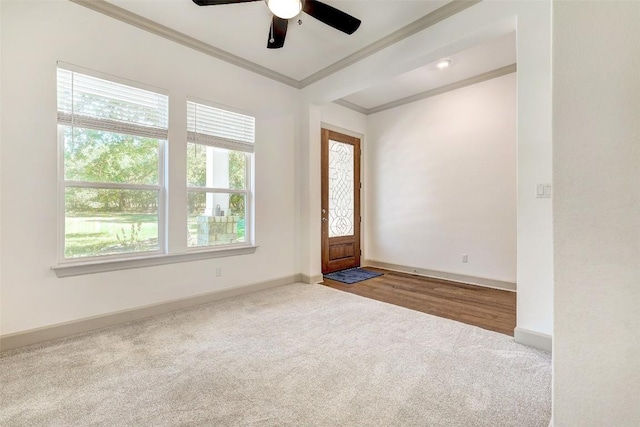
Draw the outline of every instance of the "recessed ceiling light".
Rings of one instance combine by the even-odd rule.
[[[436,63],[436,67],[441,70],[442,70],[446,69],[450,67],[452,63],[451,59],[445,59],[441,60]]]

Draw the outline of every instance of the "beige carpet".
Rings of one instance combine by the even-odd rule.
[[[550,418],[551,386],[551,355],[514,343],[511,337],[315,285],[289,285],[123,325],[0,355],[0,426],[189,426],[548,426]]]

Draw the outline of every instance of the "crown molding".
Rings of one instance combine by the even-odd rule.
[[[369,115],[401,106],[451,91],[513,73],[517,71],[517,65],[515,63],[483,73],[446,85],[427,91],[426,91],[368,109],[342,99],[333,102],[366,115]]]
[[[123,22],[134,26],[177,43],[213,57],[282,83],[295,88],[300,88],[300,82],[297,80],[235,55],[194,38],[119,7],[112,4],[104,0],[69,0],[69,1],[88,8]]]
[[[301,80],[295,79],[235,55],[148,19],[117,6],[104,0],[68,0],[71,2],[85,7],[182,45],[271,79],[277,81],[294,88],[301,89],[351,65],[443,20],[478,3],[483,0],[454,0],[394,32],[323,69]]]
[[[350,102],[344,99],[338,99],[334,101],[332,101],[336,104],[343,106],[347,108],[363,114],[367,115],[369,110],[356,104]]]
[[[344,58],[325,68],[307,77],[300,81],[300,87],[303,88],[310,85],[355,63],[409,37],[446,19],[478,3],[483,0],[454,0],[426,15],[373,43]]]

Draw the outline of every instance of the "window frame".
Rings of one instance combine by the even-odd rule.
[[[111,129],[107,126],[101,127],[80,125],[74,127],[73,120],[69,123],[61,122],[57,105],[58,118],[57,123],[57,149],[58,163],[57,184],[58,190],[57,197],[58,201],[57,224],[57,266],[72,265],[82,265],[113,262],[114,261],[126,261],[163,255],[167,253],[168,243],[167,228],[168,206],[167,182],[168,138],[168,121],[167,125],[167,139],[156,137],[158,144],[158,184],[140,184],[93,181],[71,180],[66,180],[65,161],[65,127],[81,129],[91,129],[123,135],[141,136],[133,133],[126,133],[121,129]],[[72,257],[65,257],[66,239],[66,191],[70,188],[136,190],[157,191],[158,195],[158,249],[152,250],[126,252],[119,254],[95,255]],[[153,92],[167,97],[167,120],[169,115],[169,96],[168,91],[118,77],[58,61],[56,71],[60,69],[84,75],[135,88]],[[56,79],[56,89],[60,84]]]
[[[210,187],[205,187],[187,186],[187,196],[189,193],[234,194],[244,194],[245,198],[245,237],[243,242],[214,245],[196,246],[189,246],[187,240],[187,251],[222,250],[226,248],[253,244],[253,192],[249,190],[249,185],[245,185],[245,189],[229,189]],[[251,177],[250,171],[252,162],[252,153],[245,153],[245,182],[248,182]],[[188,216],[187,221],[188,224]]]
[[[158,139],[158,184],[142,184],[91,182],[65,179],[65,145],[64,134],[66,126],[74,127],[67,109],[57,104],[56,138],[57,172],[56,188],[57,204],[56,220],[57,262],[51,268],[59,278],[98,273],[234,256],[254,254],[258,247],[255,243],[255,147],[256,116],[244,111],[186,96],[182,98],[170,95],[169,91],[138,82],[58,61],[56,69],[61,69],[157,93],[166,96],[167,116],[166,126],[146,128],[142,125],[132,124],[96,117],[87,121],[83,115],[75,123],[75,127],[135,136]],[[251,126],[243,131],[250,129],[250,134],[241,134],[238,141],[216,138],[226,143],[220,147],[245,153],[245,189],[225,189],[201,187],[192,187],[193,191],[245,194],[245,241],[228,245],[188,246],[188,238],[183,241],[175,228],[177,218],[171,216],[188,217],[182,208],[170,209],[171,193],[186,194],[190,189],[186,184],[186,173],[181,183],[168,172],[176,167],[170,153],[185,146],[183,137],[177,136],[175,129],[170,130],[172,104],[184,102],[185,98],[189,101],[247,116],[252,119]],[[95,188],[158,191],[158,249],[153,251],[128,252],[119,254],[84,256],[65,258],[66,188]],[[200,141],[192,141],[201,145],[210,145]],[[185,127],[189,141],[188,122]],[[57,78],[55,86],[59,91],[59,83]],[[251,136],[251,142],[247,141],[246,135]],[[116,128],[110,128],[110,124],[117,124]],[[184,114],[183,118],[188,121],[188,114]],[[237,149],[244,144],[245,149]]]
[[[198,133],[187,125],[187,136],[185,146],[185,152],[190,143],[206,147],[211,147],[244,153],[245,159],[244,181],[245,185],[244,189],[236,189],[201,186],[193,186],[189,184],[185,175],[185,182],[187,198],[189,193],[196,193],[245,194],[245,237],[243,242],[214,245],[189,246],[190,235],[188,232],[186,244],[188,252],[192,253],[214,251],[222,251],[245,247],[254,247],[255,243],[254,200],[255,194],[253,176],[255,157],[255,117],[248,114],[247,112],[194,97],[187,97],[187,124],[189,120],[189,103],[199,104],[205,107],[210,107],[228,112],[244,115],[254,119],[253,129],[254,135],[254,141],[250,143],[204,134],[205,138],[198,140]],[[234,148],[235,144],[246,147],[251,145],[251,150]],[[190,134],[194,136],[190,140]],[[188,214],[186,219],[188,225]]]

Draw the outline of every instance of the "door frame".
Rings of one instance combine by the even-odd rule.
[[[334,130],[323,125],[321,131],[321,224],[321,270],[323,274],[343,269],[360,266],[362,252],[361,248],[362,234],[362,180],[361,171],[362,137],[350,135],[342,131]],[[328,139],[353,145],[354,149],[354,236],[349,236],[328,238],[329,229],[328,212],[329,208],[328,191]],[[353,242],[354,250],[353,257],[347,257],[342,260],[329,261],[330,244],[337,245]]]

